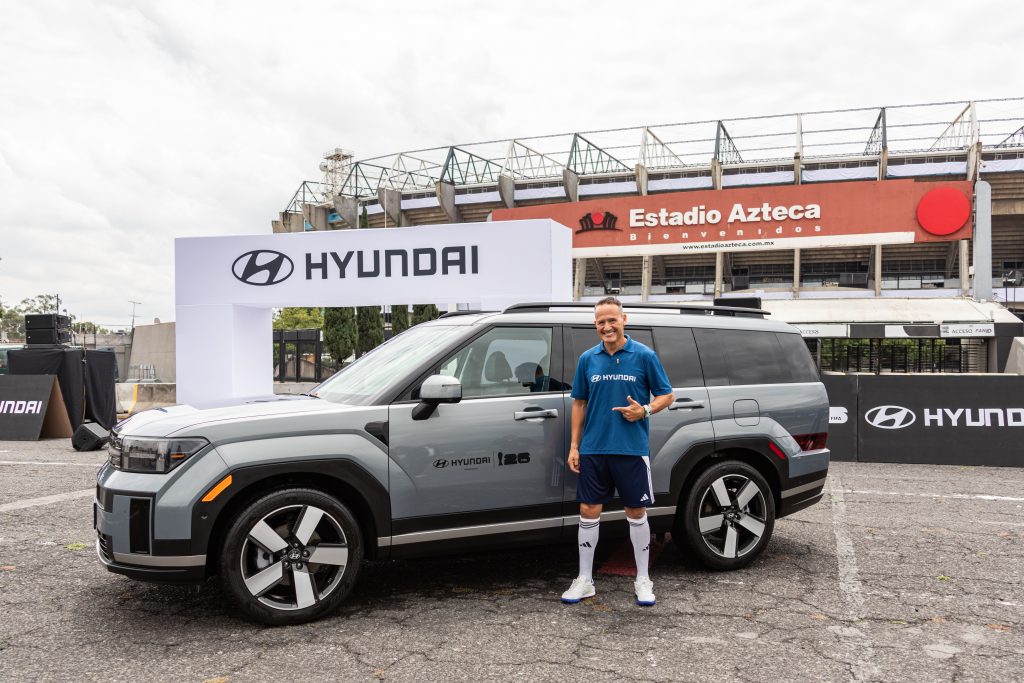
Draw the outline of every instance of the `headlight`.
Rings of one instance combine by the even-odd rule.
[[[162,473],[168,472],[185,460],[209,444],[208,440],[200,438],[176,438],[122,437],[112,433],[108,447],[109,461],[114,467],[129,472]]]

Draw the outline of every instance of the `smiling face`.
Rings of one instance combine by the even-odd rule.
[[[600,338],[607,348],[617,349],[625,345],[625,335],[624,328],[627,321],[627,315],[615,304],[607,303],[599,305],[595,308],[595,327]]]

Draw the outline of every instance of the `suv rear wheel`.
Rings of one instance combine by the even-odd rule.
[[[683,506],[681,519],[677,519],[674,537],[685,540],[685,545],[707,567],[720,570],[735,570],[749,565],[765,548],[772,534],[775,518],[774,500],[771,490],[763,476],[753,467],[741,461],[724,461],[711,466],[700,475],[690,490]]]
[[[274,492],[260,498],[242,510],[228,531],[220,560],[222,583],[247,618],[269,625],[297,624],[316,619],[335,609],[351,592],[362,563],[363,547],[359,526],[348,508],[335,498],[314,489],[291,488]]]

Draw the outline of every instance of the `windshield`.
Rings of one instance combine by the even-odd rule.
[[[467,328],[463,326],[418,325],[398,335],[360,358],[319,385],[311,394],[320,398],[334,402],[355,405],[367,405],[371,399],[394,382],[402,379],[433,355],[443,350],[449,340],[465,333]]]

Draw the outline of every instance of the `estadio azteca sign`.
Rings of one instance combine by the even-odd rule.
[[[912,180],[882,181],[770,186],[713,191],[692,191],[633,197],[622,197],[498,210],[493,214],[494,221],[546,217],[574,228],[573,255],[583,257],[756,249],[783,249],[940,241],[970,238],[972,185],[969,181],[917,182]]]

